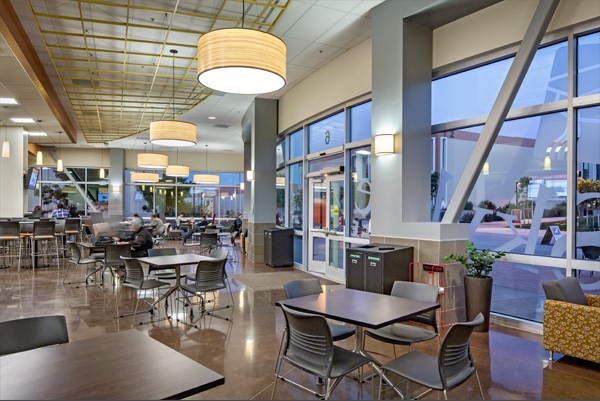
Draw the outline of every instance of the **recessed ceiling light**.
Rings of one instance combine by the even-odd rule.
[[[32,124],[36,122],[31,118],[11,118],[11,120],[15,123],[23,123],[23,124],[27,123],[31,123]]]
[[[216,118],[215,116],[209,116],[208,119],[213,120],[217,119]]]
[[[15,105],[19,103],[13,98],[0,98],[0,104],[11,104]]]
[[[30,136],[47,136],[46,132],[36,131],[32,132],[30,131],[24,131],[24,134],[26,134]]]

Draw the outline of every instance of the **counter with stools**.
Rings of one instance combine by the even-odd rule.
[[[59,253],[58,238],[55,234],[55,221],[40,221],[42,220],[34,222],[33,227],[33,232],[31,238],[31,248],[32,268],[35,269],[37,263],[35,258],[47,256],[55,256],[57,265],[60,268],[60,260]]]

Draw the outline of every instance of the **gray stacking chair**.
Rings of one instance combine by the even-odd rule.
[[[65,343],[69,342],[69,338],[67,328],[65,316],[59,315],[41,316],[0,322],[0,356],[47,346]]]
[[[2,252],[1,256],[4,256],[4,266],[9,266],[7,259],[12,259],[12,257],[17,257],[18,261],[18,270],[20,271],[22,255],[23,241],[20,234],[20,223],[17,221],[0,221],[0,240]],[[15,246],[19,248],[17,253]]]
[[[271,399],[273,399],[279,378],[327,400],[336,387],[344,376],[371,362],[370,358],[354,352],[334,345],[330,328],[326,320],[323,316],[298,312],[281,305],[286,320],[285,343],[283,351],[279,356],[276,365],[275,379]],[[281,365],[284,361],[297,368],[315,376],[324,378],[326,383],[325,394],[318,394],[313,390],[280,376]]]
[[[389,378],[390,372],[407,379],[407,390],[403,397],[410,398],[408,382],[414,382],[429,389],[413,399],[419,399],[433,390],[443,391],[445,400],[447,397],[447,391],[459,386],[474,374],[477,380],[479,390],[483,400],[484,397],[478,375],[471,356],[470,347],[470,341],[474,328],[484,322],[483,314],[479,313],[473,321],[454,324],[450,329],[442,341],[439,352],[437,357],[418,351],[411,351],[389,362],[381,367],[379,398],[381,399],[382,384],[384,380],[395,390],[402,395],[397,386],[392,384]]]
[[[176,266],[168,267],[170,266],[158,267],[149,265],[148,270],[148,274],[158,279],[169,280],[177,280],[176,270]],[[147,251],[149,257],[158,256],[166,256],[177,255],[177,252],[175,248],[154,248]]]
[[[232,317],[227,317],[215,314],[214,311],[232,308],[231,309],[233,313],[234,302],[233,295],[226,276],[225,270],[226,258],[211,260],[203,260],[199,262],[196,269],[195,280],[191,283],[182,284],[181,287],[183,291],[200,297],[200,315],[206,314],[212,316],[228,321],[232,321]],[[217,308],[213,300],[213,308],[209,310],[206,309],[205,304],[211,301],[206,301],[205,297],[207,292],[214,293],[223,289],[228,289],[231,300],[231,304],[223,306]],[[193,320],[193,307],[191,307],[190,316]],[[187,301],[190,305],[191,303],[188,298]]]
[[[125,267],[125,274],[122,286],[134,289],[136,292],[141,291],[152,290],[153,294],[153,297],[157,297],[159,287],[168,286],[171,284],[157,280],[145,278],[143,269],[138,259],[122,256],[121,259],[123,260]],[[116,317],[123,317],[133,314],[132,325],[135,324],[135,320],[137,313],[140,299],[140,295],[137,296],[135,308],[132,313],[119,314],[118,308],[122,292],[122,287],[121,289],[117,297],[116,306]],[[144,312],[154,315],[154,308],[152,307]],[[143,322],[138,323],[143,325]]]
[[[315,278],[311,278],[307,279],[301,279],[289,281],[284,284],[284,288],[288,299],[310,295],[314,295],[322,293],[322,288],[319,279]],[[333,341],[340,341],[350,337],[356,333],[354,327],[328,321],[329,326],[333,337]]]
[[[101,266],[97,267],[95,265],[101,263],[101,260],[93,258],[82,258],[81,251],[77,243],[69,241],[67,242],[67,246],[70,252],[70,255],[63,279],[63,285],[68,284],[81,284],[85,283],[87,285],[89,277],[97,272],[103,268]],[[93,272],[87,275],[84,281],[80,282],[73,282],[77,270],[75,268],[70,281],[66,281],[68,280],[69,267],[72,263],[75,267],[80,266],[84,266],[89,267],[90,265],[94,265]]]
[[[394,347],[394,357],[397,357],[395,345],[405,345],[411,348],[413,344],[433,339],[437,337],[439,346],[439,335],[436,318],[436,310],[426,312],[411,318],[410,321],[427,325],[433,328],[432,330],[409,324],[403,323],[397,323],[378,329],[366,329],[363,341],[366,341],[366,337],[368,336],[383,342],[392,344]],[[391,293],[392,296],[401,297],[419,301],[432,302],[437,302],[439,297],[439,287],[416,282],[395,281]]]
[[[219,259],[228,259],[228,256],[229,252],[223,249],[213,249],[209,254],[208,256],[212,258]],[[193,274],[188,274],[186,277],[186,281],[195,281],[196,277],[195,273]],[[225,279],[228,280],[228,276],[225,270]]]

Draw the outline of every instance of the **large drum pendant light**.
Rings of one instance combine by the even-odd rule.
[[[228,93],[245,94],[261,94],[275,91],[282,88],[286,82],[286,45],[281,39],[269,33],[257,30],[244,28],[245,4],[243,4],[242,23],[242,28],[228,28],[213,30],[201,36],[198,41],[198,79],[201,84],[212,89]]]
[[[159,175],[156,173],[133,172],[132,172],[131,175],[131,180],[135,182],[150,183],[155,183],[159,181]]]
[[[168,165],[168,156],[166,155],[154,153],[139,153],[137,159],[138,165],[140,168],[155,169],[166,169]]]
[[[196,142],[197,133],[195,124],[181,121],[175,121],[175,76],[174,71],[175,55],[179,52],[174,49],[169,50],[173,55],[173,98],[172,102],[173,110],[173,120],[155,121],[150,123],[150,141],[152,144],[166,146],[194,146]]]

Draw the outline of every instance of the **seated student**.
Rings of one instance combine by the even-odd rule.
[[[176,224],[175,228],[178,229],[182,229],[186,228],[186,225],[184,221],[184,214],[182,213],[181,212],[175,220]]]
[[[136,221],[131,223],[132,239],[129,243],[131,244],[132,248],[132,257],[144,257],[148,256],[147,250],[153,248],[153,242],[152,237],[148,231],[141,225]]]
[[[52,212],[51,217],[54,218],[61,219],[65,219],[69,217],[69,212],[64,206],[61,202],[57,205],[57,209]]]
[[[31,213],[25,214],[25,217],[33,219],[38,219],[44,217],[44,213],[41,206],[37,205],[39,206],[35,206],[35,207]]]
[[[159,218],[154,213],[151,217],[150,225],[152,226],[152,235],[155,236],[160,236],[164,235],[165,231],[165,226],[163,222],[160,218]]]
[[[192,236],[194,232],[198,232],[200,229],[200,227],[204,227],[208,225],[209,223],[206,217],[207,216],[202,216],[201,221],[193,225],[191,229],[184,235],[183,240],[183,244],[185,244],[187,240],[188,239]]]
[[[133,225],[134,221],[138,223],[142,226],[144,225],[144,221],[143,220],[139,215],[140,214],[135,213],[130,221],[131,225],[132,223]]]
[[[235,231],[239,232],[241,231],[242,223],[242,214],[238,214],[237,218],[235,219],[233,224],[234,230]]]

